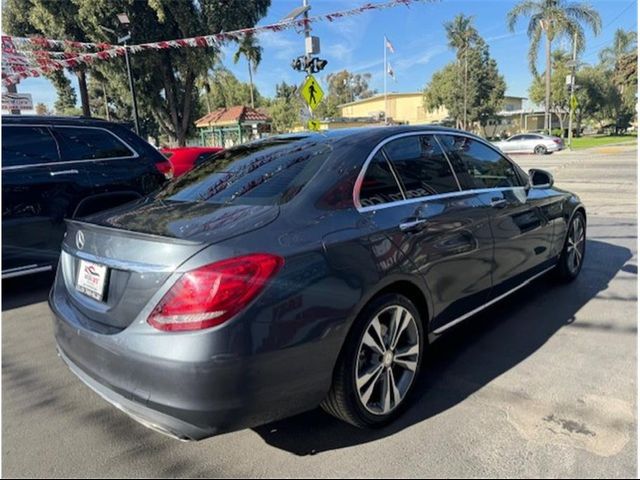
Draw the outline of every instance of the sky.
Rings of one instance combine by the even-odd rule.
[[[489,45],[490,51],[507,83],[507,95],[526,97],[532,79],[527,62],[529,43],[526,33],[527,20],[521,19],[513,33],[506,27],[506,13],[516,4],[517,0],[440,0],[374,11],[330,22],[323,21],[312,24],[313,35],[320,37],[321,47],[320,57],[328,60],[328,65],[318,76],[322,86],[326,85],[326,75],[345,69],[355,73],[371,73],[370,88],[383,92],[383,39],[386,34],[396,52],[387,56],[396,76],[396,80],[388,78],[388,92],[415,92],[423,89],[433,74],[454,59],[455,52],[448,48],[443,24],[459,13],[473,16],[476,28]],[[304,74],[293,70],[290,65],[292,59],[304,53],[303,35],[291,30],[281,32],[261,34],[259,38],[264,52],[254,80],[261,94],[272,97],[275,93],[275,85],[282,81],[299,84],[304,80]],[[603,28],[599,36],[595,37],[587,30],[587,47],[579,60],[588,63],[596,63],[601,49],[610,45],[616,28],[637,31],[637,0],[591,0],[591,4],[600,12]],[[18,92],[32,93],[34,105],[41,102],[52,108],[56,96],[52,84],[44,78],[25,79],[18,85]],[[311,16],[356,7],[368,2],[379,4],[378,0],[311,0]],[[301,4],[302,0],[273,0],[268,13],[258,24],[276,23]],[[241,81],[248,81],[247,65],[243,58],[237,65],[232,60],[235,45],[231,44],[223,49],[223,62]],[[544,70],[544,52],[541,45],[539,57],[540,70]],[[570,49],[569,42],[555,44]]]

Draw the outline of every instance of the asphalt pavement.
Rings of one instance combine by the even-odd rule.
[[[560,285],[544,277],[509,298],[453,329],[429,350],[413,407],[396,423],[380,431],[357,430],[317,410],[261,427],[219,436],[197,443],[181,443],[144,428],[101,399],[76,379],[56,356],[46,296],[51,276],[19,278],[3,283],[2,348],[2,474],[11,477],[273,477],[628,477],[636,475],[637,429],[637,321],[636,314],[637,292],[637,152],[635,147],[610,148],[573,153],[514,157],[524,168],[546,168],[555,175],[557,185],[580,194],[589,214],[586,262],[580,277],[571,285]]]

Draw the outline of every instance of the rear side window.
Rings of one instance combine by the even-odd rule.
[[[407,198],[416,198],[459,191],[459,187],[454,174],[441,148],[432,135],[414,135],[394,140],[386,144],[383,149],[397,173],[404,187]]]
[[[251,204],[268,205],[287,201],[297,195],[318,171],[331,152],[330,146],[315,140],[308,140],[304,137],[275,137],[250,143],[225,150],[216,156],[216,162],[206,161],[169,184],[157,194],[158,199],[187,202],[205,202],[227,204]]]
[[[477,141],[464,136],[452,135],[438,135],[440,140],[461,184],[464,189],[478,189],[511,187],[522,186],[520,179],[511,163],[495,150]]]
[[[59,127],[55,129],[56,135],[60,142],[61,150],[61,156],[64,161],[117,158],[134,156],[133,152],[115,136],[106,130],[98,128],[66,127]]]
[[[29,165],[54,162],[59,160],[58,148],[55,140],[47,127],[29,126],[2,126],[2,167]]]
[[[404,198],[397,182],[386,159],[379,150],[369,164],[360,189],[360,203],[363,207],[382,204],[402,200]]]

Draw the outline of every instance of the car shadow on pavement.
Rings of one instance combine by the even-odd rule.
[[[581,276],[570,284],[559,284],[550,276],[544,276],[500,302],[450,330],[428,349],[411,407],[394,423],[380,430],[362,430],[341,422],[319,409],[265,425],[254,429],[268,445],[302,456],[348,447],[377,440],[386,437],[430,418],[455,406],[499,376],[514,367],[541,348],[558,330],[574,322],[576,313],[587,303],[605,289],[620,270],[629,272],[631,267],[625,265],[633,256],[629,249],[603,242],[589,240],[587,244],[587,255]],[[635,335],[637,331],[635,324],[627,332]]]
[[[55,277],[55,273],[51,272],[43,273],[2,280],[2,312],[46,301]]]

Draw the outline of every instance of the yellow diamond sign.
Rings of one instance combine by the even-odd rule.
[[[303,85],[301,90],[301,94],[305,101],[313,111],[319,105],[324,96],[324,93],[321,88],[319,84],[313,76],[314,75],[308,75]]]
[[[318,120],[312,119],[308,121],[308,129],[312,131],[319,131],[320,129],[320,121]]]

